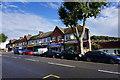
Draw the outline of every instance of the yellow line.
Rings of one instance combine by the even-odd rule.
[[[56,78],[60,78],[61,77],[51,74],[49,75],[44,77],[41,79],[45,79],[52,76]]]
[[[1,54],[0,56],[2,56]]]

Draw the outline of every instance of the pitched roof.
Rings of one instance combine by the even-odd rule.
[[[38,38],[39,38],[40,35],[39,34],[37,35],[32,36],[29,40],[34,40]]]
[[[14,42],[14,43],[18,43],[22,42],[22,39],[19,39]]]
[[[47,32],[40,35],[40,38],[42,38],[50,36],[53,31],[49,31],[51,32]]]
[[[47,32],[45,33],[32,36],[29,40],[32,40],[44,38],[50,36],[50,34],[53,32],[51,31],[49,32]]]
[[[108,48],[120,48],[120,41],[111,41],[107,42],[102,42],[100,43],[100,47],[101,49]]]
[[[72,31],[71,27],[65,28],[63,28],[56,26],[57,27],[65,34],[71,34],[72,32]],[[82,30],[82,26],[81,25],[77,25],[78,31],[81,32]],[[87,27],[86,30],[88,30]]]

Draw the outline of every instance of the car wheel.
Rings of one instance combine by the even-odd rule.
[[[64,59],[64,56],[61,56],[61,59]]]
[[[53,55],[52,58],[55,58],[55,55]]]
[[[78,61],[78,57],[75,57],[74,60],[77,61]]]
[[[91,62],[91,59],[88,57],[85,59],[89,62]]]
[[[113,59],[111,59],[110,58],[109,63],[113,64],[117,63],[117,61]]]

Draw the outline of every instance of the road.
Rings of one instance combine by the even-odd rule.
[[[120,74],[119,70],[118,69],[119,65],[117,64],[115,64],[100,63],[92,62],[80,61],[68,60],[64,59],[64,60],[53,58],[49,58],[37,56],[25,55],[21,55],[4,53],[3,52],[2,57],[0,56],[2,59],[2,76],[3,80],[5,78],[37,78],[47,79],[48,78],[80,78],[117,78],[115,79],[119,78]]]

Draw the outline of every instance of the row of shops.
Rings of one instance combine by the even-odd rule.
[[[48,50],[54,50],[59,51],[71,49],[78,52],[78,48],[79,50],[77,40],[75,38],[72,33],[72,29],[70,28],[63,28],[56,26],[54,30],[49,32],[44,33],[44,32],[39,31],[39,34],[35,35],[31,36],[33,35],[28,35],[30,34],[23,36],[25,37],[20,37],[19,39],[15,39],[11,40],[10,41],[8,45],[8,49],[9,51],[13,49],[12,48],[18,47],[19,48],[26,49],[24,48],[30,49],[34,51],[35,51],[39,48],[48,48]],[[90,50],[91,50],[90,34],[89,29],[86,28],[85,34],[84,35],[83,42],[84,52],[86,52]],[[81,32],[82,28],[81,26],[77,26],[77,27],[79,31],[79,33]]]
[[[71,49],[77,52],[78,52],[78,43],[76,42],[67,42],[63,43],[48,43],[40,44],[28,45],[16,46],[17,48],[22,49],[29,49],[33,51],[37,51],[37,49],[42,48],[48,48],[48,50],[53,50],[58,51],[67,50]],[[90,43],[87,42],[84,42],[83,44],[85,53],[87,50],[88,52],[88,46],[89,48],[88,44]],[[12,48],[8,48],[9,51],[13,49]]]

